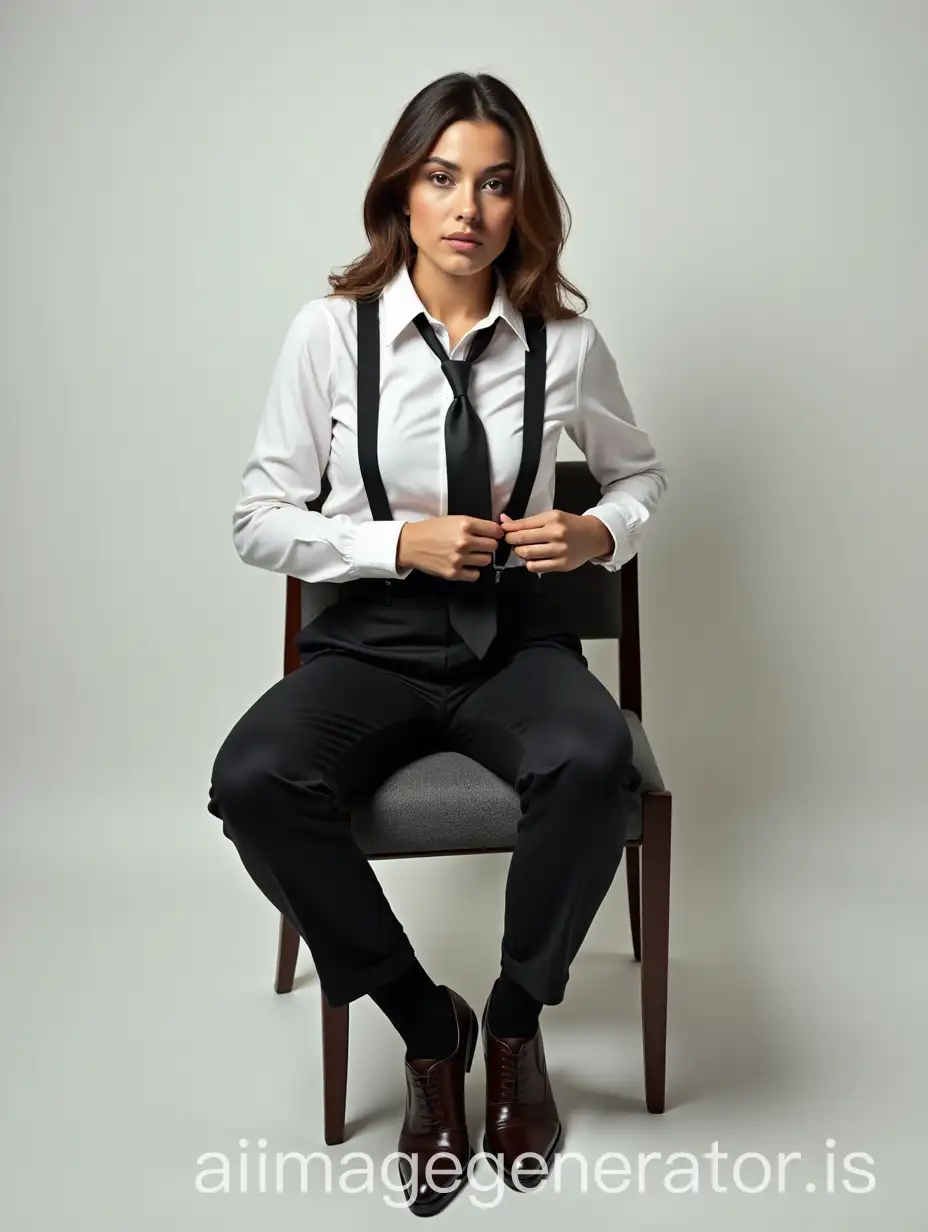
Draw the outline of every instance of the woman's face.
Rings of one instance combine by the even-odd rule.
[[[513,191],[514,149],[510,136],[495,123],[459,121],[447,127],[423,164],[413,174],[405,210],[410,218],[411,238],[422,255],[451,275],[470,276],[490,265],[504,250],[511,234],[515,210]],[[456,232],[473,232],[479,243],[468,250],[455,248],[446,238]]]

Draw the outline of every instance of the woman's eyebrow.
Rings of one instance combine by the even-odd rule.
[[[508,170],[514,170],[514,163],[505,161],[484,168],[480,174],[483,175],[493,172]],[[437,156],[432,156],[426,160],[426,163],[437,163],[453,171],[460,171],[461,167],[455,163]]]

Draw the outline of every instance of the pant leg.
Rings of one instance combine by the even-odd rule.
[[[369,795],[395,768],[436,748],[436,719],[426,692],[412,688],[398,674],[340,653],[316,656],[272,685],[235,724],[215,757],[207,811],[223,820],[223,832],[235,844],[245,867],[257,885],[298,930],[311,951],[323,991],[333,1005],[344,1004],[395,977],[415,961],[411,943],[389,905],[371,864],[354,840],[342,807],[353,795]]]
[[[632,763],[632,737],[625,717],[611,694],[590,670],[581,652],[570,650],[570,636],[557,645],[548,639],[516,649],[496,674],[473,690],[447,715],[445,737],[450,746],[483,764],[517,787],[523,811],[507,878],[501,966],[541,1003],[556,1004],[563,1000],[570,966],[617,871],[624,847],[630,810],[643,779]]]

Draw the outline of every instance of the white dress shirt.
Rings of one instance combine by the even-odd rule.
[[[359,465],[357,434],[357,309],[353,299],[321,296],[302,304],[286,333],[233,516],[233,542],[244,562],[312,582],[342,582],[364,577],[405,578],[412,570],[396,568],[398,538],[404,523],[447,514],[444,420],[454,395],[437,359],[412,322],[424,309],[405,265],[384,289],[380,302],[381,394],[377,457],[394,521],[373,521]],[[638,551],[644,528],[668,482],[646,432],[636,424],[610,351],[589,316],[547,322],[545,422],[538,471],[525,517],[553,509],[557,447],[562,428],[581,450],[603,493],[599,503],[585,512],[601,519],[612,533],[616,549],[594,563],[615,571]],[[472,367],[468,394],[486,429],[490,459],[493,516],[497,521],[512,493],[521,461],[526,341],[521,315],[514,307],[497,270],[495,299],[489,313],[450,350],[446,325],[426,313],[450,359],[465,359],[472,335],[502,316],[488,348]],[[326,466],[331,490],[320,513],[305,507],[319,495]],[[512,549],[506,567],[525,567]]]

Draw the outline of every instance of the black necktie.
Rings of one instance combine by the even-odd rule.
[[[488,346],[499,320],[479,332],[472,341],[466,360],[450,360],[424,313],[414,319],[419,332],[441,361],[441,366],[454,394],[445,419],[445,439],[447,463],[448,514],[462,514],[493,521],[489,454],[485,430],[468,396],[467,390],[472,365]],[[479,660],[484,657],[497,632],[497,617],[492,565],[481,568],[479,580],[472,582],[460,581],[450,601],[449,612],[451,623]]]

